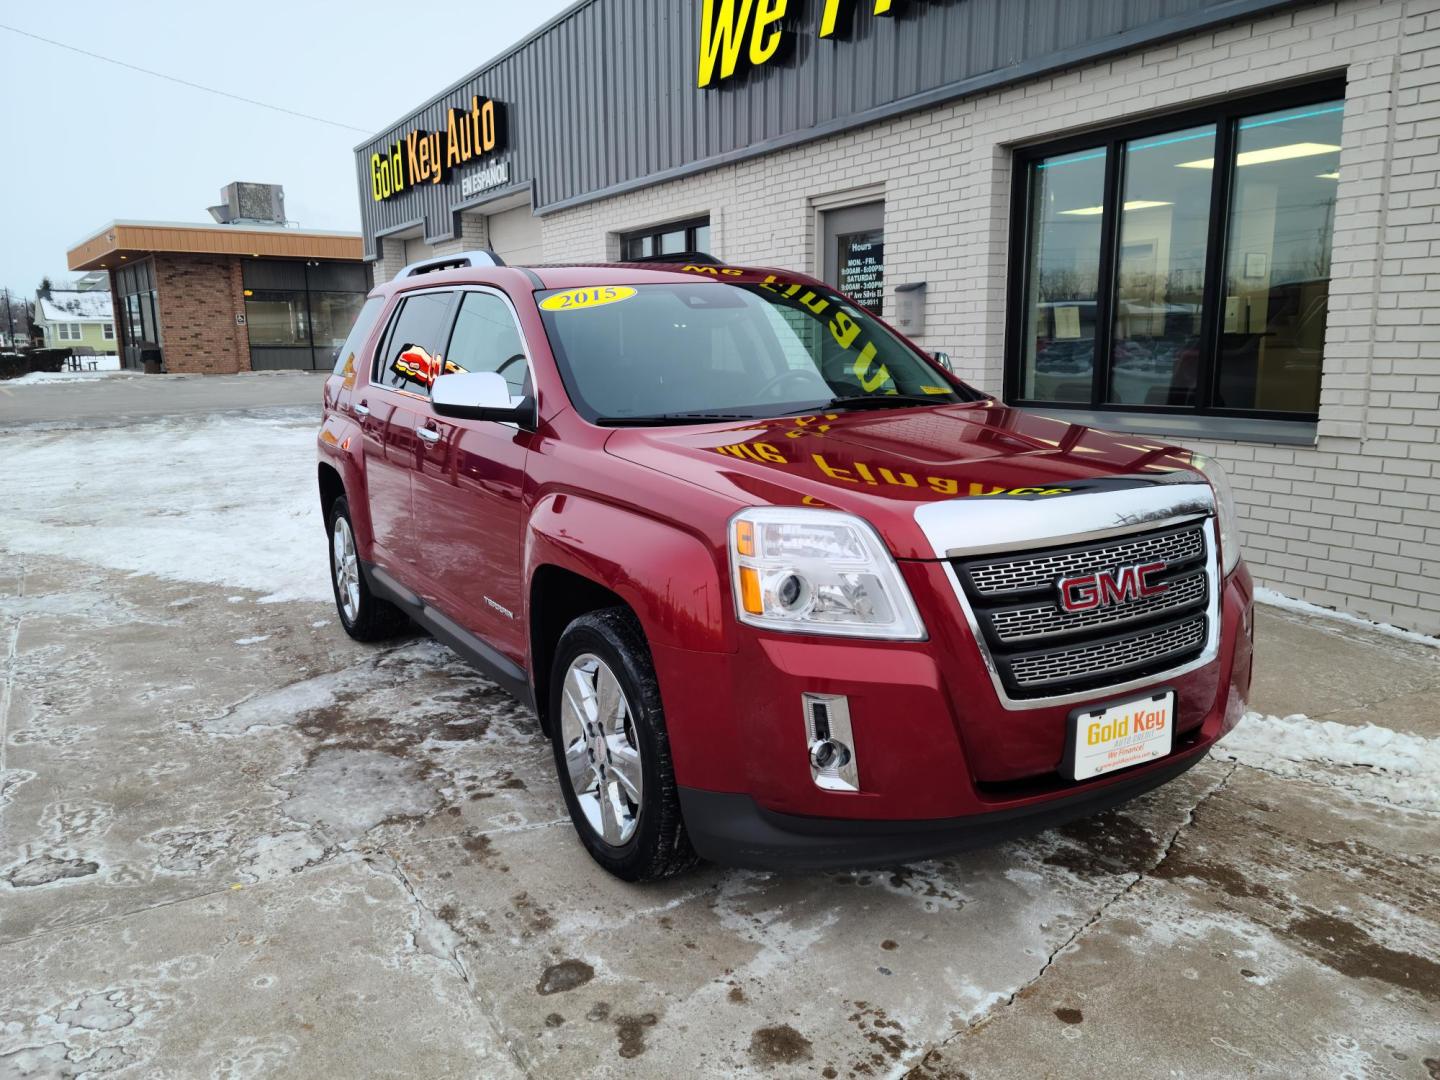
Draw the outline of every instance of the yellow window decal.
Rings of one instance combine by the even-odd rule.
[[[571,289],[547,297],[540,302],[539,307],[548,311],[566,311],[592,308],[626,300],[636,295],[636,289],[626,286],[603,286]]]

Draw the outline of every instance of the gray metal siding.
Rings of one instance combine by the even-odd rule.
[[[427,241],[455,236],[454,214],[462,205],[460,177],[470,166],[454,169],[442,184],[425,184],[376,203],[370,194],[370,157],[415,127],[439,130],[450,106],[467,105],[472,94],[491,97],[507,107],[508,147],[495,156],[511,162],[511,191],[532,186],[533,205],[538,212],[597,198],[877,120],[1169,37],[1297,3],[1287,0],[896,0],[893,18],[870,17],[866,0],[857,0],[852,38],[833,42],[818,38],[820,0],[794,0],[792,54],[703,91],[695,87],[701,0],[584,0],[499,58],[356,149],[366,256],[376,256],[375,237],[422,223]]]

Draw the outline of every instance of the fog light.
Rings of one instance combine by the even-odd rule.
[[[821,771],[841,768],[849,762],[851,755],[848,747],[832,738],[812,742],[810,746],[810,759],[813,769]]]
[[[821,788],[833,791],[859,791],[858,766],[847,698],[842,695],[827,695],[807,693],[802,695],[808,759],[813,781]]]

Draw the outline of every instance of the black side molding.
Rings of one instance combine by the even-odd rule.
[[[414,621],[456,652],[522,704],[535,712],[535,703],[531,684],[524,670],[434,607],[403,586],[384,570],[372,564],[362,562],[361,566],[372,592],[398,606]]]

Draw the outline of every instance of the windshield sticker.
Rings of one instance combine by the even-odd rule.
[[[628,286],[605,286],[570,289],[547,297],[538,303],[540,308],[547,311],[569,311],[593,308],[629,299],[636,295],[636,289]]]
[[[892,381],[890,373],[883,363],[871,371],[878,349],[872,341],[861,339],[862,326],[849,314],[837,305],[828,322],[828,328],[835,341],[841,348],[858,353],[850,368],[866,394],[873,394]],[[793,307],[798,307],[818,319],[832,306],[831,302],[801,284],[784,282],[775,275],[768,275],[759,287],[777,295]],[[896,392],[893,386],[886,393]]]

